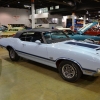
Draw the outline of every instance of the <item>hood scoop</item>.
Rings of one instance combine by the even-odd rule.
[[[74,45],[84,47],[92,48],[93,49],[100,48],[100,46],[88,44],[75,42],[66,42],[68,43],[64,43],[67,44]]]

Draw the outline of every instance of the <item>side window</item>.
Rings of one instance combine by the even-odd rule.
[[[31,42],[32,39],[34,35],[34,32],[27,32],[26,39],[25,37],[26,40],[25,41]]]
[[[27,33],[23,33],[20,37],[20,40],[25,41],[26,41],[26,37]]]
[[[40,40],[42,44],[43,43],[44,43],[40,32],[26,32],[28,33],[23,33],[20,38],[22,41],[33,42],[37,41],[35,40]]]
[[[43,40],[40,32],[35,32],[31,37],[30,43],[31,42],[35,42],[37,40],[41,41],[42,44],[43,42]]]

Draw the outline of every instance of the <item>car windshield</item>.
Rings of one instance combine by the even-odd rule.
[[[49,32],[43,33],[45,39],[48,44],[53,43],[62,42],[63,41],[70,40],[70,39],[66,34],[65,32],[61,31],[52,31],[54,32]]]
[[[68,35],[75,35],[79,34],[80,36],[80,33],[75,32],[71,30],[64,30],[64,32]]]

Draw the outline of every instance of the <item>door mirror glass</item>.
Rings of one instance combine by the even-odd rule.
[[[37,40],[34,42],[37,43],[39,46],[41,43],[41,41]]]

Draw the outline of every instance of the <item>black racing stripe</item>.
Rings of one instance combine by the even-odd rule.
[[[55,62],[55,60],[53,60],[42,57],[35,55],[27,53],[21,51],[15,50],[16,51],[22,53],[29,55],[40,58],[51,61]]]
[[[65,44],[70,44],[80,46],[86,47],[94,49],[100,47],[100,46],[93,45],[80,43],[74,42],[68,42]]]

